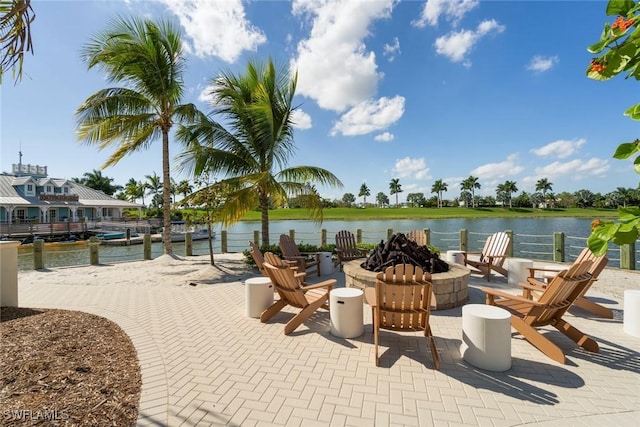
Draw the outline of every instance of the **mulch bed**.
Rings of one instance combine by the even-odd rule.
[[[105,318],[77,311],[19,308],[1,308],[0,316],[0,425],[121,426],[135,426],[137,418],[141,386],[141,374],[136,352],[132,342],[119,326]]]

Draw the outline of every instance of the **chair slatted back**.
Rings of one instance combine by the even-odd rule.
[[[420,246],[426,246],[427,244],[427,238],[426,233],[422,230],[411,230],[405,235],[408,239],[413,241]]]
[[[279,295],[283,299],[289,304],[295,307],[304,308],[309,305],[309,304],[300,285],[299,281],[295,278],[293,270],[287,266],[277,267],[265,261],[264,266],[267,273],[271,281]]]
[[[429,326],[430,306],[432,292],[431,275],[424,272],[422,268],[407,264],[399,264],[389,267],[383,272],[378,273],[376,283],[377,312],[379,313],[377,321],[380,328],[399,331],[424,331]]]
[[[264,263],[264,257],[259,247],[255,242],[249,241],[249,243],[251,255],[253,259],[261,273],[265,276],[267,276],[267,274],[265,270],[263,265]]]
[[[575,260],[574,264],[580,263],[584,261],[591,261],[592,264],[588,272],[593,276],[591,282],[595,281],[599,275],[606,266],[608,262],[608,258],[604,255],[597,257],[587,246]]]
[[[296,244],[290,236],[286,234],[281,234],[279,240],[279,246],[281,250],[283,255],[285,258],[292,257],[301,257],[302,255],[299,250]]]
[[[336,249],[341,250],[345,255],[349,256],[357,252],[356,240],[354,234],[346,230],[342,230],[335,234]]]
[[[501,267],[505,261],[511,242],[510,236],[504,232],[497,232],[488,237],[481,253],[480,260],[484,262],[488,257],[493,257],[492,264]]]
[[[533,326],[542,326],[547,325],[562,317],[567,310],[575,301],[589,283],[592,277],[589,271],[593,263],[589,259],[579,263],[575,263],[568,269],[562,271],[555,276],[547,286],[544,292],[537,301],[543,306],[533,306],[529,313],[522,319]]]

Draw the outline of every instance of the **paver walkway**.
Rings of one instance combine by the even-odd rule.
[[[138,425],[171,426],[199,426],[218,425],[241,426],[388,426],[470,425],[507,426],[534,424],[545,426],[567,426],[638,425],[640,417],[640,340],[622,332],[622,302],[610,289],[622,286],[640,288],[640,273],[608,270],[591,290],[607,305],[616,310],[615,320],[591,318],[576,310],[569,314],[570,322],[593,337],[600,344],[600,354],[589,354],[552,329],[547,332],[567,353],[568,363],[563,366],[547,358],[516,334],[512,340],[513,369],[499,374],[471,367],[460,358],[461,308],[432,312],[431,323],[441,359],[441,371],[434,371],[424,336],[381,332],[381,367],[375,367],[370,311],[365,307],[365,334],[355,339],[339,339],[329,333],[329,314],[321,309],[290,336],[283,336],[283,327],[293,310],[285,310],[266,324],[245,316],[243,276],[236,281],[190,286],[178,274],[161,285],[140,283],[93,283],[90,277],[65,284],[47,285],[46,275],[64,274],[77,277],[82,269],[64,269],[29,273],[29,280],[19,280],[20,306],[29,307],[79,309],[115,320],[130,336],[139,354],[143,381]],[[476,288],[487,283],[473,278],[469,303],[483,303],[483,294]],[[497,278],[491,285],[506,287],[506,280]],[[331,275],[344,284],[342,273]],[[598,295],[599,288],[610,291]]]

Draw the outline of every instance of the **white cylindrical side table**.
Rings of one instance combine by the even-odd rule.
[[[529,270],[528,269],[534,266],[533,261],[529,259],[519,258],[507,258],[508,268],[507,266],[508,274],[508,284],[513,287],[517,287],[519,283],[525,282],[529,274]]]
[[[354,338],[364,334],[363,309],[363,291],[356,288],[337,288],[330,291],[330,331],[332,335],[343,338]]]
[[[327,275],[332,273],[333,272],[333,268],[332,253],[330,252],[320,252],[320,263],[319,267],[321,276],[322,275]]]
[[[480,304],[469,304],[462,307],[462,323],[463,335],[460,351],[464,360],[475,367],[492,371],[502,372],[511,368],[511,326],[510,322],[511,316],[508,311],[495,306]]]
[[[463,256],[464,251],[456,250],[448,250],[446,253],[446,261],[450,263],[455,263],[463,265],[464,263],[464,254]]]
[[[274,302],[274,295],[273,286],[269,278],[263,277],[257,277],[253,278],[250,278],[245,281],[245,308],[246,316],[255,318],[259,318],[262,312],[271,306]]]
[[[623,326],[623,331],[630,335],[640,338],[640,290],[624,290],[624,303]]]
[[[0,306],[5,307],[18,307],[18,283],[17,276],[18,266],[17,261],[18,257],[17,252],[21,242],[15,241],[0,241]]]

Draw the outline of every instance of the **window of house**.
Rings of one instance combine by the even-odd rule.
[[[26,213],[25,209],[17,209],[13,211],[14,219],[15,220],[19,220],[17,221],[22,222],[24,221],[26,217]]]
[[[48,193],[48,194],[54,192],[52,191],[52,187],[51,185],[47,185],[46,187],[45,185],[45,192]]]
[[[69,187],[66,187],[66,186],[62,188],[62,190],[64,194],[68,194],[69,192]]]
[[[26,195],[33,196],[35,192],[35,189],[33,184],[26,184]]]

